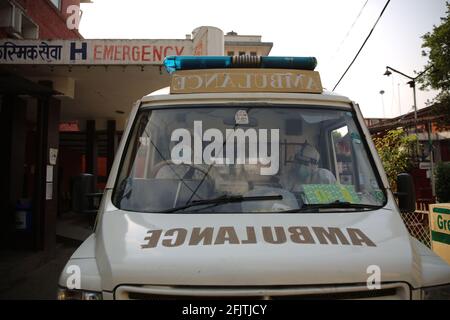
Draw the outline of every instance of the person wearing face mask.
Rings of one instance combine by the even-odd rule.
[[[294,163],[285,178],[284,184],[287,189],[291,191],[299,191],[304,184],[332,184],[336,183],[336,179],[332,172],[323,168],[319,168],[320,155],[316,148],[307,143],[304,143],[294,157],[293,162]]]

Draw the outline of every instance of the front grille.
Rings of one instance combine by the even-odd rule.
[[[236,297],[232,296],[226,297],[228,296],[206,296],[184,295],[160,295],[141,293],[136,292],[132,292],[128,294],[128,300],[206,300],[204,299],[211,300],[260,300],[263,298],[260,296],[242,296]]]
[[[387,289],[371,290],[348,292],[336,293],[314,294],[299,295],[281,296],[273,296],[271,300],[336,300],[345,299],[349,300],[360,299],[379,299],[389,297],[394,297],[398,294],[396,288],[391,288]]]
[[[309,286],[287,287],[282,286],[272,287],[211,287],[189,286],[134,286],[127,285],[119,286],[115,291],[115,299],[122,300],[197,300],[205,299],[210,300],[321,300],[350,299],[377,299],[406,300],[410,299],[410,290],[408,285],[401,283],[393,283],[389,284],[383,284],[380,289],[374,290],[370,290],[364,285],[328,286]]]

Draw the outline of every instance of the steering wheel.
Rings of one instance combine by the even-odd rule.
[[[280,182],[278,177],[272,176],[269,180],[265,181],[263,181],[253,182],[253,185],[256,186],[264,186],[276,188],[284,189],[284,188]]]
[[[202,177],[205,176],[210,181],[212,181],[212,179],[208,172],[208,171],[201,167],[196,165],[183,163],[179,164],[175,164],[172,160],[164,160],[155,165],[150,174],[151,179],[152,178],[156,178],[157,175],[162,168],[166,166],[186,166],[190,168],[183,174],[178,177],[175,173],[175,168],[173,171],[174,175],[178,178],[181,179],[185,179],[192,178],[194,170],[195,171],[199,171],[202,173]]]

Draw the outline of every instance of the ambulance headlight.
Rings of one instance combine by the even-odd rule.
[[[74,290],[66,288],[59,287],[57,293],[57,299],[60,300],[102,300],[102,294],[101,292],[97,292],[81,290]]]
[[[448,285],[430,287],[424,288],[422,290],[422,299],[425,300],[450,300],[450,284],[446,284]]]

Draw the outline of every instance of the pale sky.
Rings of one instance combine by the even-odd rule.
[[[214,26],[226,33],[232,30],[241,35],[261,35],[264,42],[274,42],[270,56],[315,56],[318,60],[318,68],[325,88],[331,90],[347,67],[368,34],[385,4],[386,0],[369,0],[350,33],[345,37],[367,0],[299,0],[255,1],[231,0],[225,1],[203,0],[182,0],[160,1],[136,0],[94,0],[94,4],[82,4],[83,15],[80,25],[80,33],[88,39],[182,39],[198,26]],[[355,63],[335,91],[359,103],[365,117],[394,117],[412,110],[413,102],[413,92],[406,83],[408,79],[394,73],[390,77],[382,76],[387,65],[411,76],[422,70],[427,60],[421,54],[422,36],[440,22],[446,11],[445,0],[392,0]],[[427,99],[432,99],[436,92],[417,90],[417,104],[419,109],[424,107]],[[384,96],[380,95],[381,90],[385,91]]]

